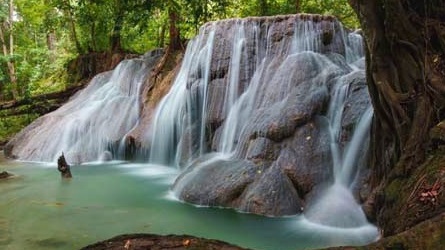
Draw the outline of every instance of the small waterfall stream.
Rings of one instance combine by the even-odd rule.
[[[310,205],[305,213],[305,217],[311,221],[319,224],[342,228],[347,228],[360,227],[369,225],[365,215],[359,204],[355,200],[351,192],[351,186],[359,170],[359,152],[366,153],[368,145],[368,135],[373,115],[373,110],[371,106],[367,108],[361,117],[352,135],[351,139],[347,144],[342,146],[341,138],[342,132],[341,122],[346,98],[348,94],[349,85],[340,80],[338,84],[335,88],[335,93],[332,99],[328,113],[329,123],[329,129],[331,150],[333,159],[334,177],[334,183],[324,191],[314,204]]]
[[[207,96],[207,92],[210,70],[210,64],[205,62],[211,61],[214,37],[214,31],[207,35],[201,34],[199,38],[190,41],[181,69],[169,93],[163,99],[159,105],[155,114],[153,131],[148,131],[152,137],[150,156],[150,162],[160,164],[168,165],[177,164],[177,154],[186,153],[182,151],[178,151],[178,144],[187,138],[181,138],[187,128],[192,127],[198,127],[197,132],[200,135],[205,135],[205,115],[207,112],[207,98],[202,98]],[[201,155],[206,151],[204,136],[197,136],[194,133],[195,140],[198,140],[196,147],[185,149],[194,154]],[[189,79],[191,74],[197,72],[201,73],[202,77],[199,81],[194,83],[190,92]]]

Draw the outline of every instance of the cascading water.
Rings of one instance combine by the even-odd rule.
[[[369,224],[363,211],[351,193],[351,187],[356,176],[358,169],[359,153],[367,151],[367,144],[368,134],[373,115],[373,110],[371,106],[366,109],[358,123],[355,129],[351,139],[345,146],[341,145],[342,128],[341,125],[346,96],[348,95],[349,85],[340,80],[338,84],[335,88],[335,93],[330,104],[328,115],[329,121],[329,129],[331,149],[333,158],[334,178],[334,183],[324,191],[319,199],[309,207],[305,215],[309,220],[316,223],[335,227],[346,228],[368,226]]]
[[[372,118],[372,111],[366,89],[361,36],[345,32],[336,18],[313,15],[292,15],[266,18],[233,19],[210,23],[202,27],[199,35],[189,42],[182,66],[170,91],[160,103],[153,118],[152,130],[146,132],[150,146],[149,163],[174,165],[182,170],[172,189],[176,196],[185,201],[201,205],[231,207],[241,211],[274,216],[304,214],[301,218],[312,227],[341,234],[360,229],[354,244],[364,244],[376,239],[378,231],[370,225],[351,190],[360,186],[357,180],[363,177],[360,168],[364,161],[359,156],[365,155],[369,128]],[[70,162],[80,162],[100,159],[102,155],[118,158],[126,136],[137,126],[140,115],[140,96],[142,85],[154,62],[146,59],[124,61],[115,71],[98,75],[88,87],[60,109],[39,119],[13,139],[12,154],[23,160],[54,161],[63,151]],[[340,239],[333,244],[344,244]]]
[[[187,139],[179,136],[183,134],[187,128],[193,126],[198,128],[198,134],[203,134],[205,127],[204,123],[207,106],[206,99],[201,97],[207,96],[207,90],[210,67],[208,63],[211,59],[213,47],[214,33],[210,31],[210,34],[202,34],[201,37],[206,37],[206,42],[203,38],[190,41],[181,69],[171,90],[163,99],[159,105],[156,112],[153,128],[150,158],[150,162],[155,163],[168,165],[174,163],[176,159],[177,146],[181,140]],[[193,149],[183,149],[188,151],[192,150],[200,156],[204,150],[204,137],[198,137],[197,142]],[[189,95],[190,84],[190,74],[199,72],[203,77],[197,82],[193,83],[192,90],[193,94]],[[189,116],[184,115],[188,112]]]
[[[292,88],[291,78],[286,79],[286,73],[291,73],[286,67],[286,63],[295,63],[292,55],[308,51],[323,52],[334,52],[348,50],[347,56],[358,57],[354,52],[358,49],[351,49],[341,41],[333,41],[331,45],[323,45],[321,39],[323,35],[330,36],[334,34],[322,34],[326,31],[336,32],[339,24],[335,22],[312,21],[310,17],[302,16],[301,20],[288,25],[294,35],[290,39],[286,38],[281,41],[276,41],[283,31],[281,25],[273,22],[263,22],[254,20],[233,20],[210,23],[203,27],[199,35],[189,42],[188,48],[180,71],[171,90],[161,102],[156,112],[154,122],[154,129],[150,132],[152,138],[150,158],[150,162],[179,165],[185,153],[188,162],[211,150],[207,142],[209,134],[208,127],[225,120],[223,134],[216,145],[217,151],[227,153],[234,150],[235,142],[248,121],[249,111],[279,100]],[[282,88],[275,90],[274,87],[267,86],[267,81],[275,78],[284,78],[289,89]],[[331,40],[347,39],[336,34]],[[182,141],[187,141],[190,147],[182,148]],[[273,96],[266,91],[282,91]],[[283,74],[274,74],[277,67]],[[330,66],[321,62],[319,66]],[[226,30],[227,34],[222,34],[222,30]],[[229,33],[229,38],[222,38]],[[219,58],[212,58],[216,53]],[[218,36],[215,42],[215,32]],[[319,60],[328,60],[323,57]],[[271,99],[263,102],[265,98]]]
[[[78,93],[59,109],[40,118],[24,130],[9,143],[13,145],[12,155],[22,160],[51,162],[55,162],[58,156],[63,152],[70,163],[79,163],[89,161],[106,160],[119,158],[119,154],[123,149],[119,148],[119,141],[138,123],[140,108],[140,98],[141,88],[154,62],[160,55],[159,50],[149,53],[140,58],[122,61],[113,71],[102,73],[96,76],[85,89]]]
[[[176,181],[173,190],[180,199],[200,205],[233,207],[243,211],[269,215],[283,215],[300,213],[307,202],[305,218],[312,223],[338,228],[368,227],[366,241],[374,240],[378,234],[376,229],[369,225],[364,214],[350,190],[359,175],[360,153],[365,153],[372,113],[364,79],[362,40],[358,34],[345,32],[337,21],[330,17],[298,15],[273,18],[236,19],[210,23],[201,28],[200,34],[189,43],[181,70],[170,92],[162,102],[155,115],[150,158],[150,162],[175,165],[185,169]],[[329,183],[334,184],[314,200],[312,192],[318,192]]]

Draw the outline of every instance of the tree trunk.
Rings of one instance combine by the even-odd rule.
[[[91,41],[92,45],[91,44],[92,48],[92,51],[97,52],[98,50],[97,51],[96,35],[96,22],[94,21],[92,21],[91,28],[91,35],[90,33],[91,37]]]
[[[11,90],[14,101],[18,99],[18,91],[17,80],[16,76],[14,63],[11,58],[7,60],[6,65],[7,63],[8,74],[11,85]],[[9,52],[5,39],[5,33],[3,29],[3,26],[0,26],[0,41],[2,45],[3,55],[6,57],[11,56],[10,51],[11,48],[9,48]]]
[[[7,23],[2,27],[0,27],[0,42],[2,43],[3,55],[6,57],[11,57],[6,61],[7,66],[9,79],[11,84],[11,91],[13,99],[17,100],[19,96],[18,91],[17,81],[14,62],[12,58],[14,54],[13,23],[13,10],[14,12],[13,0],[9,0],[9,10]],[[9,47],[6,43],[5,34],[9,31]],[[5,30],[2,30],[4,26]]]
[[[36,114],[43,115],[52,111],[53,111],[61,106],[72,96],[78,91],[84,87],[84,83],[83,85],[73,86],[68,88],[62,91],[50,93],[34,96],[24,99],[5,102],[0,102],[0,111],[4,117],[14,116],[28,114]]]
[[[259,12],[260,16],[266,16],[268,12],[267,9],[268,11],[268,5],[267,0],[259,0]]]
[[[300,13],[301,9],[301,1],[299,0],[295,0],[295,10],[296,12],[294,13]]]
[[[387,183],[395,179],[404,179],[425,160],[425,153],[428,147],[430,129],[445,117],[445,77],[443,69],[445,62],[445,2],[441,0],[422,1],[414,0],[348,0],[358,15],[364,33],[367,53],[367,73],[368,85],[375,112],[372,134],[372,152],[373,182],[376,187],[380,182]],[[385,218],[378,215],[377,219],[379,224],[385,228],[394,218]],[[385,234],[392,234],[391,230],[387,230]],[[382,208],[376,208],[378,212]]]
[[[14,23],[13,17],[14,9],[13,0],[10,0],[9,3],[9,52],[12,57],[14,53],[14,45],[13,28],[13,21]]]
[[[118,52],[122,51],[121,40],[121,31],[123,26],[124,18],[124,10],[121,8],[120,1],[117,1],[116,10],[118,12],[115,18],[115,21],[113,29],[110,40],[111,50],[113,52]]]
[[[203,22],[206,23],[208,22],[209,14],[208,6],[208,2],[209,1],[205,0],[203,4],[203,13],[204,11],[203,15],[204,17]],[[198,22],[199,24],[199,21]]]
[[[178,23],[179,19],[179,18],[177,11],[173,8],[175,7],[171,6],[168,11],[169,17],[169,36],[170,34],[169,43],[169,50],[172,51],[181,49],[180,33],[179,29],[176,24]]]
[[[166,24],[167,23],[163,23],[161,26],[161,27],[158,38],[158,43],[157,43],[159,48],[163,48],[165,43]]]
[[[47,33],[47,47],[49,51],[54,51],[56,48],[56,35],[54,31],[55,30],[52,30]]]
[[[47,42],[47,47],[49,51],[49,58],[51,63],[54,63],[56,59],[56,34],[54,30],[50,30],[47,34],[46,38]]]
[[[70,3],[70,2],[65,0],[63,3],[68,17],[71,30],[71,35],[76,47],[76,49],[78,53],[82,53],[82,48],[77,35],[76,26],[74,18],[74,14],[72,12],[72,7]]]

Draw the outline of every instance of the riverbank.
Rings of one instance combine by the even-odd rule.
[[[148,249],[157,250],[155,249],[170,250],[192,249],[199,250],[247,250],[246,248],[242,248],[222,241],[210,239],[201,238],[188,235],[168,235],[142,234],[130,234],[126,235],[122,235],[87,246],[81,249],[84,250],[97,250],[106,249],[110,250],[131,249]]]
[[[242,248],[222,241],[207,239],[186,235],[165,235],[143,234],[129,234],[114,237],[110,239],[86,246],[81,250],[103,250],[138,249],[159,249],[168,250],[172,249],[179,250],[185,249],[208,250],[218,249],[219,250],[247,250],[246,248]],[[399,234],[381,239],[374,243],[364,246],[353,247],[349,246],[328,248],[324,250],[368,250],[391,249],[418,250],[416,249],[429,250],[441,249],[445,244],[445,212],[433,218],[425,221]]]

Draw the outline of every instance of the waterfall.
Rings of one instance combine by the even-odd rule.
[[[158,107],[154,118],[150,162],[173,165],[184,170],[174,184],[173,191],[179,198],[192,203],[209,206],[229,206],[243,211],[271,215],[283,215],[300,213],[307,198],[304,216],[309,222],[340,228],[360,227],[370,225],[351,191],[360,173],[361,155],[366,155],[368,134],[373,114],[366,88],[363,61],[362,39],[360,35],[346,32],[335,19],[316,16],[296,15],[269,18],[234,19],[209,23],[202,27],[198,36],[189,42],[182,66],[171,90]],[[370,238],[374,239],[377,234],[373,228]],[[330,187],[321,192],[322,188],[331,183]]]
[[[119,146],[120,142],[131,129],[138,123],[140,108],[140,97],[141,89],[154,62],[160,55],[158,50],[138,58],[123,61],[112,71],[102,73],[93,78],[86,88],[79,92],[60,108],[38,119],[24,130],[11,142],[14,146],[13,155],[22,160],[54,162],[63,152],[70,163],[80,163],[88,161],[119,159],[119,153],[123,151]]]
[[[150,158],[151,163],[155,163],[168,165],[177,162],[177,148],[180,141],[186,139],[181,137],[186,131],[192,127],[198,132],[190,140],[198,141],[192,147],[184,150],[193,150],[195,154],[202,155],[205,151],[205,118],[207,107],[207,90],[209,82],[210,72],[210,63],[212,56],[214,37],[214,32],[210,30],[210,34],[202,34],[190,42],[179,73],[169,93],[163,99],[156,110],[152,135]],[[194,74],[199,74],[200,78],[193,83],[191,77]],[[179,153],[185,153],[180,150]]]
[[[272,20],[248,19],[233,19],[209,23],[202,27],[198,36],[190,41],[179,73],[170,91],[157,108],[154,118],[154,129],[149,131],[151,140],[150,162],[168,165],[186,165],[206,153],[215,151],[227,154],[235,150],[242,132],[249,122],[249,118],[255,110],[271,103],[285,99],[293,84],[291,78],[285,79],[289,74],[296,74],[285,65],[297,62],[292,56],[310,51],[345,54],[345,48],[349,50],[347,57],[358,50],[349,47],[344,40],[351,40],[344,33],[338,22],[324,21],[318,16],[313,17],[300,15],[291,18],[298,19],[288,23],[288,31],[283,30],[283,25]],[[287,88],[274,89],[266,84],[270,81],[281,81],[287,81]],[[318,63],[320,67],[331,66],[328,59],[319,57],[323,62]],[[329,36],[329,44],[323,44],[323,36]],[[292,33],[290,40],[282,32]],[[274,73],[278,69],[282,73]],[[218,131],[213,130],[218,127]]]
[[[362,39],[359,34],[346,32],[334,17],[302,14],[273,17],[222,20],[205,24],[197,36],[189,41],[181,67],[168,94],[161,100],[154,113],[150,130],[146,131],[144,145],[149,145],[148,162],[176,167],[182,171],[171,188],[178,198],[197,205],[231,207],[244,212],[275,216],[302,214],[310,222],[336,228],[355,228],[369,225],[352,189],[361,187],[357,180],[366,178],[360,169],[366,167],[365,160],[369,130],[373,114],[365,80]],[[13,154],[21,159],[41,161],[54,161],[63,151],[70,162],[83,162],[112,157],[116,159],[125,148],[124,140],[140,122],[140,93],[153,62],[144,58],[123,61],[114,71],[100,74],[80,93],[58,110],[39,119],[17,136],[23,143],[15,143]],[[376,230],[372,229],[368,239],[375,238]]]
[[[331,150],[333,159],[334,177],[334,183],[324,191],[320,197],[315,203],[310,205],[305,215],[310,221],[315,222],[319,224],[342,228],[359,227],[369,225],[365,215],[359,204],[355,200],[350,189],[360,168],[359,164],[359,153],[366,153],[368,135],[373,115],[373,110],[370,104],[362,115],[352,135],[351,139],[346,145],[342,146],[341,137],[342,133],[341,122],[346,96],[348,95],[349,85],[340,81],[336,87],[334,96],[330,104],[330,108],[328,113],[329,123],[329,129]]]
[[[365,112],[361,118],[354,132],[352,139],[347,146],[343,158],[341,170],[335,176],[335,181],[344,186],[349,187],[354,179],[355,175],[354,174],[358,167],[357,166],[360,152],[363,152],[363,150],[367,150],[367,140],[369,137],[368,133],[369,133],[370,128],[373,116],[373,110],[371,105]]]
[[[346,58],[348,63],[353,63],[360,59],[363,59],[364,55],[363,38],[360,34],[359,34],[355,32],[347,34],[347,40],[346,53]]]

